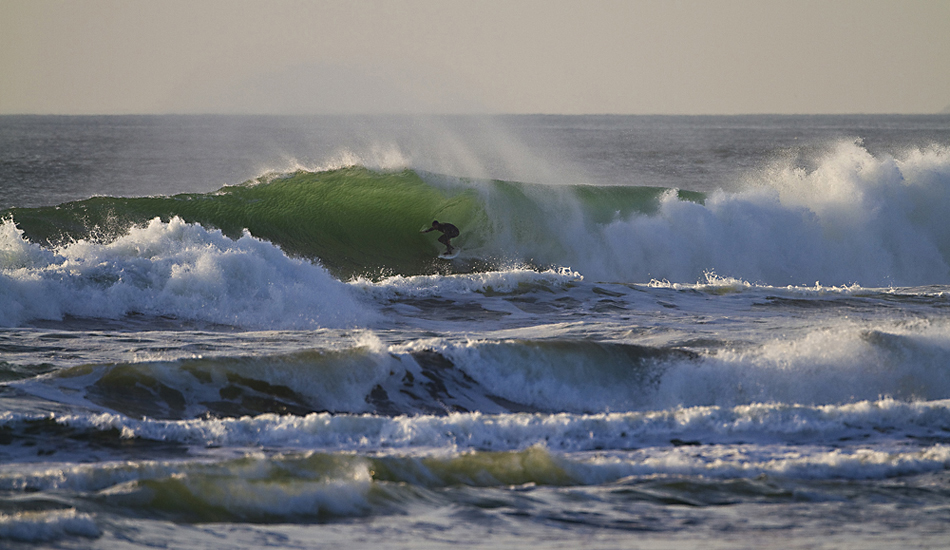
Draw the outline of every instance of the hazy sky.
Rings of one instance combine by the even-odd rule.
[[[697,114],[770,113],[933,113],[950,106],[950,0],[776,0],[615,1],[449,0],[0,0],[0,113],[58,113],[69,114],[239,112],[262,113],[439,112]]]

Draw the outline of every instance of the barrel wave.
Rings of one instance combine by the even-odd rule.
[[[28,239],[48,246],[83,239],[111,239],[156,217],[166,221],[174,217],[239,238],[245,229],[258,238],[272,242],[289,255],[317,261],[339,278],[487,271],[519,265],[536,268],[569,267],[597,280],[638,283],[653,280],[699,282],[709,273],[770,285],[859,284],[866,286],[906,286],[950,283],[950,233],[942,216],[950,207],[950,151],[939,147],[910,151],[900,158],[871,154],[857,142],[842,142],[807,168],[781,161],[749,175],[742,191],[702,193],[656,187],[596,185],[548,185],[492,180],[474,180],[410,170],[376,171],[359,166],[326,171],[268,175],[212,193],[138,198],[97,197],[53,207],[8,209],[2,216],[12,218]],[[442,247],[431,234],[420,234],[434,220],[451,222],[462,230],[455,242],[464,252],[451,264],[436,258]]]
[[[3,215],[12,218],[28,239],[49,246],[77,240],[116,238],[135,225],[143,225],[157,217],[165,221],[176,218],[219,230],[237,240],[245,229],[258,238],[273,242],[290,255],[316,260],[339,277],[417,274],[490,270],[509,263],[555,264],[570,253],[558,225],[568,219],[583,226],[576,230],[587,232],[633,213],[654,213],[667,192],[693,200],[703,200],[699,193],[669,191],[663,188],[571,186],[552,188],[541,185],[499,181],[474,181],[412,171],[380,172],[357,166],[328,171],[267,175],[241,185],[224,187],[215,193],[136,198],[98,197],[53,207],[9,210]],[[467,251],[460,260],[450,265],[435,259],[442,246],[432,236],[419,233],[435,220],[449,221],[463,230],[456,242]]]

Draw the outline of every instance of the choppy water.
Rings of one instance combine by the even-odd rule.
[[[950,281],[950,117],[538,117],[482,118],[0,117],[0,508],[0,544],[12,547],[395,548],[466,547],[849,547],[945,547],[950,528]],[[420,233],[434,218],[459,225],[459,258],[441,261],[435,235]]]

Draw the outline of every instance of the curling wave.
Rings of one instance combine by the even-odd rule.
[[[950,232],[943,216],[950,210],[950,149],[939,147],[911,151],[899,158],[872,155],[857,142],[842,142],[807,170],[793,164],[779,164],[749,175],[745,191],[704,194],[652,187],[535,184],[463,179],[405,170],[396,172],[374,171],[359,166],[327,171],[271,175],[212,193],[140,198],[98,197],[53,207],[9,210],[5,213],[30,241],[48,247],[81,240],[115,238],[157,217],[167,222],[175,218],[218,230],[235,240],[244,233],[271,242],[289,255],[316,260],[338,278],[486,271],[514,265],[570,268],[598,281],[645,282],[655,279],[689,283],[701,280],[707,272],[768,285],[859,284],[866,286],[907,286],[950,283]],[[440,246],[434,237],[419,233],[436,219],[460,226],[462,255],[451,263],[436,259]]]

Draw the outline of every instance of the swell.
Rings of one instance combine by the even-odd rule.
[[[835,407],[764,405],[728,409],[704,407],[661,412],[596,415],[461,415],[383,418],[372,416],[309,415],[305,418],[266,416],[228,420],[165,422],[107,415],[64,418],[15,418],[0,414],[0,428],[40,440],[34,448],[48,453],[50,441],[63,446],[54,456],[69,455],[68,446],[99,440],[111,441],[114,447],[139,448],[129,461],[96,461],[0,473],[0,491],[47,508],[71,504],[84,509],[87,500],[121,514],[134,513],[172,517],[179,521],[300,521],[399,512],[406,501],[440,499],[432,494],[467,488],[524,486],[528,488],[614,484],[619,489],[655,479],[697,485],[683,494],[687,503],[724,497],[718,480],[743,485],[742,480],[827,480],[840,487],[841,479],[862,480],[944,472],[950,462],[950,447],[941,421],[948,409],[947,401],[911,404],[886,400]],[[144,446],[149,443],[186,446],[190,451],[174,457]],[[243,445],[252,450],[229,455],[214,451],[220,444]],[[793,498],[787,494],[773,494],[780,499]]]
[[[814,331],[792,339],[782,338],[749,348],[694,351],[675,346],[645,346],[628,343],[559,338],[450,342],[427,340],[387,346],[375,339],[341,349],[311,349],[293,353],[186,358],[167,360],[82,365],[7,383],[11,388],[55,402],[72,403],[131,416],[175,420],[202,418],[233,418],[271,414],[303,416],[313,413],[399,415],[447,415],[466,412],[496,414],[519,412],[589,414],[710,406],[731,407],[761,403],[778,403],[816,406],[841,405],[886,397],[908,402],[950,399],[950,375],[945,366],[950,353],[945,327],[934,327],[922,335],[849,326]]]
[[[712,531],[702,521],[708,510],[745,504],[802,506],[823,515],[844,505],[883,507],[882,517],[893,520],[894,510],[911,510],[898,520],[933,533],[941,532],[948,489],[944,473],[950,460],[950,447],[939,444],[870,450],[861,445],[826,447],[749,446],[657,446],[620,453],[558,454],[541,445],[505,452],[479,451],[408,454],[329,452],[322,451],[254,452],[231,458],[218,456],[172,460],[144,460],[119,464],[95,461],[0,474],[0,507],[29,510],[8,515],[0,512],[0,539],[34,543],[77,537],[98,538],[118,523],[151,519],[179,524],[240,523],[278,524],[365,523],[386,515],[405,524],[406,509],[435,519],[437,528],[458,522],[461,515],[478,529],[518,521],[511,529],[523,530],[538,522],[550,535],[551,527],[616,529],[627,540],[647,532],[682,532],[683,516],[690,510],[689,526]],[[665,509],[673,507],[677,521],[672,524]],[[579,513],[575,511],[578,501],[591,507]],[[68,540],[66,546],[89,546],[77,540]],[[764,529],[774,529],[774,521],[766,517]],[[279,532],[268,539],[281,541]]]
[[[388,416],[423,414],[444,415],[457,412],[503,413],[532,411],[555,412],[566,411],[596,412],[612,406],[616,409],[648,406],[650,393],[658,384],[667,363],[697,360],[696,354],[678,349],[572,340],[538,341],[515,341],[469,346],[427,347],[403,350],[387,349],[375,343],[339,350],[314,349],[288,354],[207,358],[76,366],[12,383],[18,389],[53,401],[74,402],[78,396],[88,404],[136,418],[182,419],[197,418],[231,418],[265,414],[370,413]]]

